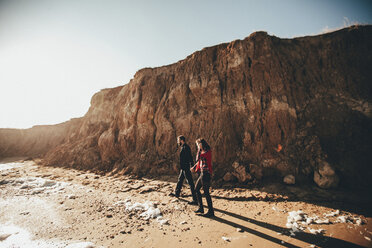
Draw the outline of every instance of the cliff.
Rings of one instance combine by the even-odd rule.
[[[113,170],[142,175],[170,174],[177,170],[176,137],[183,133],[195,153],[194,140],[199,137],[204,137],[212,147],[216,182],[229,181],[245,184],[265,180],[281,180],[285,175],[293,174],[298,182],[316,182],[321,188],[335,187],[339,184],[351,187],[372,187],[372,161],[370,153],[372,149],[371,93],[372,65],[372,26],[353,26],[333,33],[290,39],[281,39],[262,32],[257,32],[244,39],[203,49],[174,64],[156,68],[146,68],[137,72],[132,80],[124,86],[100,91],[92,97],[91,106],[86,115],[77,121],[66,122],[59,132],[50,132],[52,127],[36,127],[26,131],[0,130],[0,155],[42,155],[46,164],[50,165],[109,171]]]
[[[70,121],[55,125],[40,125],[27,129],[18,129],[6,128],[0,129],[0,158],[23,156],[34,157],[39,157],[45,155],[46,152],[64,142],[68,142],[68,138],[73,131],[78,127],[82,118],[77,118],[69,120]]]

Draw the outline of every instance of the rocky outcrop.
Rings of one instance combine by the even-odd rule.
[[[335,168],[332,168],[330,164],[326,162],[322,162],[324,163],[319,164],[318,169],[314,171],[314,181],[319,187],[327,189],[328,188],[335,188],[337,187],[339,182],[339,178],[334,169]]]
[[[292,185],[295,184],[295,176],[290,174],[288,175],[283,178],[283,182],[286,184]]]
[[[237,163],[239,162],[234,162],[232,166],[234,170],[232,173],[232,175],[236,177],[240,183],[245,183],[252,180],[254,178],[249,173],[244,165]],[[228,181],[232,181],[230,180],[226,179],[224,180]],[[226,177],[228,178],[225,174],[224,178]]]
[[[273,178],[279,180],[290,173],[296,177],[296,184],[300,182],[313,181],[314,173],[318,173],[322,164],[329,163],[340,178],[340,184],[347,186],[370,186],[372,174],[371,166],[371,122],[372,26],[354,26],[335,32],[316,36],[291,39],[281,39],[262,32],[257,32],[244,39],[203,49],[174,64],[156,68],[146,68],[139,71],[129,83],[121,87],[103,90],[94,95],[88,113],[61,138],[56,146],[51,146],[44,158],[47,164],[85,169],[114,170],[138,175],[172,173],[177,170],[176,137],[181,134],[185,135],[195,155],[194,140],[202,135],[212,146],[216,181],[222,181],[226,173],[230,172],[226,179],[236,178],[243,183],[250,181],[248,177],[239,178],[233,165],[234,161],[244,167],[244,172],[255,178]],[[16,149],[13,153],[22,153],[22,149]]]

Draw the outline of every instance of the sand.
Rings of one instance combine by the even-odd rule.
[[[100,175],[71,169],[41,166],[33,161],[9,160],[0,162],[0,247],[215,247],[372,247],[372,222],[369,205],[369,199],[361,194],[348,194],[339,191],[331,192],[313,188],[306,189],[282,184],[271,184],[256,188],[212,189],[211,193],[215,209],[215,218],[200,217],[193,212],[197,207],[186,204],[191,200],[190,190],[185,186],[179,199],[168,195],[175,187],[176,177],[164,177],[160,179],[136,178],[125,175]]]

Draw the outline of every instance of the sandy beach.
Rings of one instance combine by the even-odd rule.
[[[167,195],[174,189],[176,177],[168,176],[160,179],[140,178],[117,174],[98,175],[94,173],[62,168],[40,166],[37,162],[11,159],[0,162],[0,247],[230,247],[372,247],[372,220],[368,206],[360,195],[303,188],[281,184],[273,184],[251,189],[221,189],[211,188],[216,217],[206,218],[193,214],[197,207],[186,204],[191,200],[190,190],[184,185],[181,198],[175,198]]]

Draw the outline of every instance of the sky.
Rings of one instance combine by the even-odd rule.
[[[134,1],[118,0],[0,0],[0,128],[29,128],[34,125],[57,124],[85,114],[90,106],[90,100],[94,93],[105,88],[110,88],[126,84],[139,69],[146,67],[156,67],[174,63],[203,48],[238,39],[243,39],[256,31],[265,31],[280,38],[290,38],[327,32],[353,24],[372,24],[372,1],[350,0],[311,0],[242,0],[205,0],[201,1],[189,0],[138,0]]]

